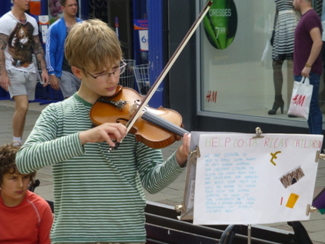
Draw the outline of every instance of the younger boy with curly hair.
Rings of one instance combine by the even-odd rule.
[[[39,196],[28,190],[28,186],[33,183],[36,172],[28,174],[20,174],[17,169],[15,162],[15,157],[19,147],[9,144],[5,144],[0,147],[0,243],[41,244],[50,244],[50,232],[53,220],[53,216],[50,208],[47,202]]]

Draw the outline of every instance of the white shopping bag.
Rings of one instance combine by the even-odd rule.
[[[313,85],[310,84],[309,80],[310,79],[306,77],[302,77],[302,79],[299,83],[299,81],[295,81],[290,102],[290,105],[288,111],[288,115],[292,115],[305,118],[308,119],[309,113],[310,104],[313,90]]]

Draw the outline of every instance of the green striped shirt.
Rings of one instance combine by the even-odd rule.
[[[89,114],[92,105],[75,94],[75,95],[61,102],[51,104],[43,110],[26,142],[17,154],[16,162],[20,173],[30,173],[48,165],[52,165],[54,185],[55,217],[51,233],[52,243],[120,242],[145,242],[145,218],[144,214],[145,198],[142,186],[150,193],[156,193],[172,182],[184,169],[180,167],[176,161],[175,152],[165,163],[160,150],[151,149],[142,143],[136,142],[135,136],[131,134],[127,135],[116,151],[108,152],[109,147],[108,143],[88,143],[82,146],[79,139],[79,132],[90,129],[92,125]]]

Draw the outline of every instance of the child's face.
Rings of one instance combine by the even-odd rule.
[[[86,69],[87,76],[80,72],[82,82],[81,85],[81,91],[86,92],[88,97],[96,97],[96,99],[101,96],[105,96],[108,97],[113,96],[116,92],[117,87],[119,83],[120,75],[120,61],[114,61],[111,65],[107,65],[110,69],[97,70],[94,66],[90,66],[88,71]]]
[[[3,201],[5,205],[9,207],[13,207],[19,205],[22,201],[24,198],[30,182],[30,175],[23,175],[18,172],[17,171],[13,173],[8,173],[4,174],[3,179],[3,181],[1,185],[2,190],[1,191],[1,196]]]

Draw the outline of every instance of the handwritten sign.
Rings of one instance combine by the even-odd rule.
[[[194,207],[194,224],[256,224],[271,223],[301,220],[307,220],[310,216],[306,214],[307,205],[312,203],[318,164],[315,160],[317,151],[321,150],[323,135],[266,134],[261,138],[254,138],[254,134],[210,134],[201,134],[199,141],[201,157],[197,158],[195,184]]]

